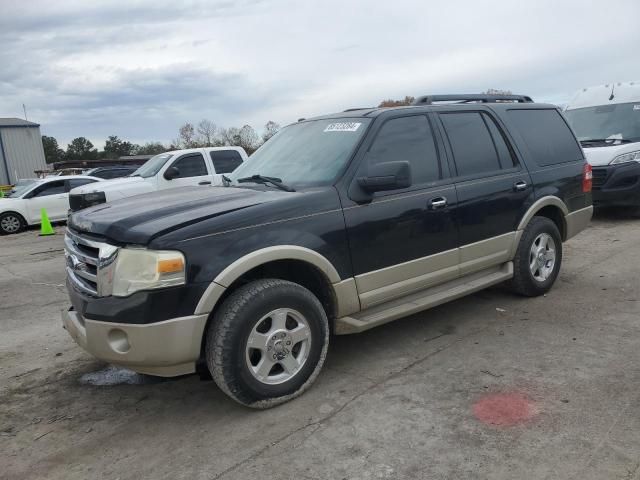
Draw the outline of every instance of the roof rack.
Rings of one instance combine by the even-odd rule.
[[[344,112],[348,112],[362,110],[372,110],[376,108],[377,107],[356,107],[352,108],[349,108],[345,110],[342,111]]]
[[[446,102],[469,103],[475,102],[482,103],[514,102],[519,103],[529,103],[533,102],[531,97],[523,95],[481,94],[449,94],[445,95],[432,95],[420,96],[414,100],[413,105],[430,105],[439,102]]]

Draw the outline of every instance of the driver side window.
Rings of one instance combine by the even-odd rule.
[[[53,195],[61,194],[65,193],[65,185],[64,180],[49,182],[39,187],[32,197],[41,197]]]
[[[172,166],[178,169],[179,173],[175,178],[183,178],[208,175],[208,173],[204,159],[201,154],[197,153],[184,156],[177,160]]]
[[[413,185],[425,184],[437,181],[441,179],[440,165],[433,135],[428,119],[422,115],[411,116],[391,119],[382,125],[367,154],[367,164],[396,161],[408,161],[410,165]]]

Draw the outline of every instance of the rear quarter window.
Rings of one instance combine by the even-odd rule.
[[[576,161],[584,159],[581,148],[567,124],[558,111],[554,109],[509,109],[508,116],[511,124],[522,139],[527,148],[532,159],[538,166],[547,166]]]

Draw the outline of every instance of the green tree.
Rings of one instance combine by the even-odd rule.
[[[158,142],[149,142],[141,146],[139,145],[135,145],[132,154],[135,155],[154,155],[162,153],[169,150],[162,143]]]
[[[104,152],[106,158],[117,158],[123,156],[131,155],[134,147],[130,142],[121,140],[118,136],[109,136],[105,143]]]
[[[84,137],[76,137],[68,146],[65,155],[65,159],[70,160],[95,159],[98,157],[98,151],[94,147],[91,141],[90,141]]]
[[[61,149],[59,147],[57,140],[53,137],[43,135],[42,140],[46,163],[50,164],[56,162],[63,160],[65,152]]]

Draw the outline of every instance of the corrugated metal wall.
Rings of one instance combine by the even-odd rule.
[[[0,157],[0,183],[4,184],[9,183],[14,183],[17,179],[24,178],[31,178],[35,177],[34,170],[42,170],[46,168],[44,152],[39,127],[0,127],[1,144],[4,152],[7,167],[9,171],[5,172],[5,163]]]

